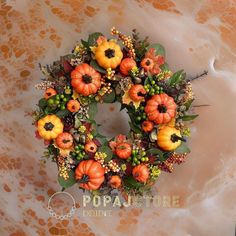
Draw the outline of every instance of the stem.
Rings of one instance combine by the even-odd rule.
[[[195,76],[195,77],[188,79],[188,81],[192,81],[207,75],[208,73],[207,69],[206,71],[205,69],[204,72],[200,74]]]
[[[89,176],[84,174],[82,178],[81,179],[76,182],[78,183],[87,183],[89,180]]]
[[[176,142],[180,140],[184,142],[186,142],[186,140],[182,137],[179,136],[175,134],[172,134],[171,136],[171,140],[172,142]]]
[[[207,104],[203,104],[201,105],[193,105],[193,107],[203,107],[212,106]]]

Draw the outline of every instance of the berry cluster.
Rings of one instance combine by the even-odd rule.
[[[71,156],[77,159],[78,160],[82,160],[84,157],[85,156],[84,145],[80,144],[79,144],[73,149],[75,149],[72,153],[71,151]]]
[[[148,162],[149,160],[149,159],[146,154],[145,149],[141,149],[137,147],[138,148],[136,148],[132,150],[132,154],[130,158],[127,159],[129,160],[127,161],[132,162],[132,166],[135,166],[140,164],[144,162]]]
[[[50,107],[55,108],[59,108],[61,110],[65,110],[66,108],[66,104],[69,100],[69,98],[63,94],[58,94],[54,96],[47,100],[47,103]]]

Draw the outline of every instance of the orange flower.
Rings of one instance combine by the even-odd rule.
[[[115,152],[116,147],[117,145],[126,141],[126,136],[121,134],[120,134],[116,136],[114,141],[110,141],[109,144],[109,145],[113,152]]]
[[[153,62],[151,66],[149,64],[148,70],[150,73],[155,74],[159,74],[161,72],[160,65],[163,65],[165,62],[165,60],[163,56],[161,55],[156,55],[156,51],[155,48],[151,48],[146,52],[145,57],[141,63],[142,64],[144,64],[147,59],[151,59],[152,63]]]

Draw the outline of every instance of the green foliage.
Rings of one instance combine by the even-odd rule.
[[[47,100],[45,98],[41,98],[38,103],[39,109],[40,107],[43,111],[46,107],[47,105]]]
[[[161,55],[165,57],[165,50],[163,46],[159,44],[152,44],[151,46],[150,44],[147,48],[148,51],[150,48],[154,48],[156,53],[156,55]]]
[[[169,65],[166,63],[164,63],[164,64],[160,66],[160,67],[162,71],[169,70]]]
[[[114,89],[111,90],[113,91],[109,94],[105,94],[103,97],[103,102],[106,103],[113,103],[115,101],[116,95]]]
[[[93,59],[90,63],[90,67],[91,66],[97,71],[101,73],[106,74],[106,70],[98,65],[96,61],[94,60]]]
[[[190,149],[187,147],[186,143],[182,142],[180,146],[175,150],[175,153],[181,154],[184,153],[190,153]]]
[[[85,48],[89,49],[89,43],[88,42],[83,40],[82,38],[81,41],[82,44]]]
[[[161,158],[163,155],[163,153],[160,149],[156,148],[152,148],[148,150],[147,153],[150,154],[155,155]]]
[[[168,81],[169,86],[174,86],[178,84],[183,81],[184,78],[185,80],[186,75],[187,74],[183,73],[183,70],[179,70],[181,71],[178,71],[172,75]]]
[[[134,189],[140,188],[140,187],[144,186],[144,184],[137,181],[131,176],[127,176],[129,177],[125,177],[124,180],[124,185],[129,188]]]
[[[72,170],[68,172],[69,178],[66,180],[62,177],[58,175],[58,181],[61,186],[66,189],[67,188],[71,187],[72,186],[76,183],[75,175],[74,170],[73,172]]]
[[[184,121],[191,121],[198,117],[200,115],[195,114],[193,115],[184,115],[181,119]]]
[[[99,32],[95,32],[95,33],[90,34],[88,38],[88,42],[89,46],[95,46],[96,44],[96,42],[99,37],[99,36],[103,36],[103,34]]]
[[[98,110],[97,107],[97,103],[95,102],[93,102],[89,104],[89,108],[88,113],[90,121],[91,120],[93,120]]]
[[[194,100],[195,99],[192,99],[188,101],[183,105],[186,107],[186,110],[190,110],[189,109],[192,104]]]
[[[105,158],[105,162],[107,162],[111,160],[113,155],[113,153],[110,147],[109,148],[109,144],[110,143],[106,142],[100,147],[99,148],[99,152],[103,152],[106,153],[107,157]]]
[[[60,117],[58,118],[63,118],[70,114],[70,112],[66,109],[64,110],[58,110],[60,111],[56,112],[56,116]]]

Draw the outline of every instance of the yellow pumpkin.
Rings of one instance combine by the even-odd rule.
[[[55,115],[48,115],[43,118],[40,119],[37,123],[37,129],[39,134],[43,139],[48,140],[54,139],[58,137],[57,136],[63,132],[63,124],[59,117],[58,117]]]
[[[179,147],[181,143],[181,141],[185,141],[182,137],[180,131],[173,127],[167,126],[163,126],[159,131],[157,135],[157,143],[160,148],[166,151],[172,151]]]
[[[110,68],[114,69],[120,64],[123,57],[123,54],[120,47],[116,42],[112,41],[103,41],[95,50],[95,58],[99,65],[105,69]]]

